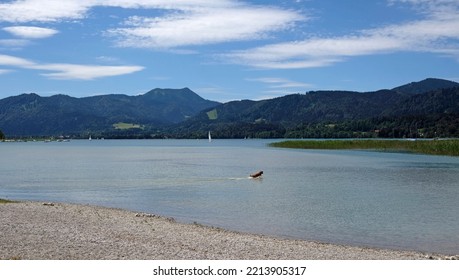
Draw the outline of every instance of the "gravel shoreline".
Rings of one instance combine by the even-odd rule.
[[[60,259],[69,260],[150,260],[235,259],[288,260],[292,259],[315,260],[354,260],[367,259],[371,260],[428,259],[446,259],[446,256],[416,252],[346,246],[299,240],[284,239],[253,234],[240,233],[201,225],[176,223],[173,219],[150,214],[130,212],[125,210],[93,206],[58,203],[18,202],[16,203],[0,203],[0,259],[56,260]]]

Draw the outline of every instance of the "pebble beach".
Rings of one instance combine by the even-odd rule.
[[[179,223],[170,218],[147,213],[138,213],[124,210],[86,205],[34,202],[0,203],[0,260],[18,259],[23,260],[197,260],[201,259],[224,260],[256,259],[263,260],[293,260],[297,259],[308,260],[401,260],[444,259],[450,257],[419,252],[391,250],[329,244],[311,241],[286,239],[254,234],[242,233],[196,224]]]

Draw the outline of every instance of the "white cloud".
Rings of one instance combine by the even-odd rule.
[[[12,72],[12,70],[8,69],[0,69],[0,75],[1,75]]]
[[[34,21],[45,22],[53,22],[66,19],[82,19],[89,8],[94,1],[89,0],[17,0],[10,2],[0,4],[0,18],[2,21],[13,22],[30,22]]]
[[[84,19],[93,7],[114,7],[136,9],[150,9],[162,12],[160,17],[145,17],[133,16],[126,20],[123,28],[114,28],[106,32],[115,38],[117,45],[124,47],[157,48],[174,48],[182,46],[209,44],[225,42],[258,39],[269,35],[274,31],[284,30],[298,21],[305,20],[304,16],[295,11],[260,5],[253,5],[235,0],[179,0],[173,1],[163,0],[23,0],[18,0],[0,4],[0,21],[20,23],[29,22],[54,22]],[[26,35],[24,30],[15,29],[16,34]]]
[[[126,47],[155,48],[172,48],[184,46],[210,44],[234,41],[250,40],[263,38],[272,32],[282,30],[287,28],[295,22],[304,18],[295,12],[273,8],[242,5],[220,8],[206,8],[190,11],[183,11],[180,13],[172,13],[162,17],[156,18],[134,17],[129,18],[125,23],[127,27],[109,30],[108,34],[117,38],[119,46]]]
[[[459,59],[458,43],[459,37],[459,1],[445,0],[400,0],[414,4],[421,4],[426,18],[406,23],[359,31],[356,35],[322,38],[311,38],[306,40],[267,45],[247,50],[234,51],[220,56],[220,58],[234,63],[248,65],[258,68],[273,69],[287,69],[321,67],[327,66],[342,61],[351,57],[405,51],[440,53],[447,55],[454,55]]]
[[[27,46],[30,42],[29,40],[19,39],[0,39],[0,46],[6,47],[9,48],[21,48]]]
[[[143,70],[144,68],[140,66],[112,66],[90,65],[64,64],[43,64],[31,68],[35,69],[49,71],[54,72],[41,75],[54,79],[73,80],[77,79],[82,80],[90,80],[107,77],[114,76],[129,74]]]
[[[95,60],[105,63],[115,63],[120,62],[120,59],[116,57],[108,56],[99,56],[95,58],[97,59]]]
[[[292,94],[301,92],[305,92],[306,90],[314,87],[314,85],[306,83],[294,81],[288,79],[276,77],[262,77],[260,78],[247,78],[245,81],[262,83],[266,85],[266,90],[261,91],[262,95],[259,96],[255,99],[260,100],[274,98],[274,97],[281,96],[288,94]]]
[[[112,37],[117,45],[122,47],[139,48],[171,49],[177,52],[186,52],[182,47],[261,39],[272,36],[276,32],[288,30],[298,22],[308,20],[300,12],[262,4],[258,5],[236,0],[98,0],[13,0],[0,4],[0,22],[26,23],[71,21],[85,19],[94,7],[116,7],[126,9],[151,9],[158,17],[134,16],[125,19],[121,27],[108,30],[104,33]],[[414,21],[357,31],[351,35],[337,36],[319,36],[297,41],[272,44],[245,50],[233,51],[218,57],[231,63],[247,65],[258,68],[275,69],[307,68],[328,66],[356,56],[369,55],[404,51],[428,52],[451,56],[459,60],[459,0],[386,0],[391,5],[409,5],[420,14],[421,19]],[[58,31],[54,29],[28,26],[14,26],[3,29],[21,38],[44,38],[55,35]],[[28,44],[27,40],[7,40],[1,39],[0,46],[22,47]]]
[[[287,94],[292,94],[306,91],[306,89],[315,87],[314,85],[307,83],[294,81],[290,79],[281,78],[277,77],[262,77],[258,78],[247,78],[246,80],[250,82],[258,82],[262,83],[266,85],[266,89],[261,92],[263,94],[256,98],[257,100],[268,99]]]
[[[28,60],[21,58],[13,56],[5,55],[0,54],[0,65],[7,66],[17,67],[22,68],[26,68],[34,66],[36,64]]]
[[[145,68],[141,66],[114,66],[92,65],[66,64],[55,64],[37,63],[30,60],[12,56],[0,54],[0,65],[27,69],[47,71],[52,73],[42,73],[43,76],[53,79],[78,80],[91,80],[106,77],[124,75],[140,71]]]
[[[139,8],[160,9],[171,10],[175,10],[186,11],[204,9],[211,7],[211,8],[226,7],[239,5],[238,1],[232,0],[215,0],[211,1],[207,0],[173,0],[175,1],[167,0],[95,0],[90,2],[92,2],[94,6],[106,6],[126,8],[132,8],[130,9]]]
[[[13,22],[52,22],[66,20],[76,20],[85,18],[89,10],[95,7],[116,7],[128,9],[155,9],[186,12],[197,12],[211,9],[232,8],[243,7],[247,6],[240,1],[234,0],[214,0],[210,1],[206,0],[129,0],[14,0],[7,3],[0,3],[0,21]]]
[[[260,78],[249,78],[245,80],[253,82],[259,82],[267,84],[269,87],[274,89],[281,88],[310,88],[314,86],[312,84],[306,83],[293,81],[289,79],[274,77],[262,77]]]
[[[58,31],[54,29],[38,27],[30,26],[13,26],[9,27],[6,27],[2,29],[14,35],[15,36],[28,39],[40,39],[49,37],[53,36],[59,32],[60,31]]]
[[[328,66],[341,61],[347,57],[373,54],[378,53],[390,52],[404,49],[405,45],[404,40],[395,38],[371,35],[369,36],[357,36],[330,38],[315,38],[307,40],[275,44],[268,45],[252,49],[240,51],[236,51],[220,56],[236,63],[251,65],[252,67],[262,68],[291,69],[298,68],[308,68]]]

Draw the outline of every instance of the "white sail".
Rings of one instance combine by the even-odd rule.
[[[212,140],[210,131],[209,130],[208,135],[209,142],[213,141]]]

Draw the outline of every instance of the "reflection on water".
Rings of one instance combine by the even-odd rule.
[[[3,162],[0,168],[0,198],[46,200],[95,204],[156,213],[168,216],[187,222],[195,222],[243,231],[330,242],[459,254],[459,183],[459,158],[405,154],[356,151],[313,151],[280,149],[265,147],[266,140],[216,140],[212,142],[195,140],[105,141],[74,141],[67,143],[0,143],[0,150]],[[249,174],[258,170],[264,170],[263,180],[250,179]]]

